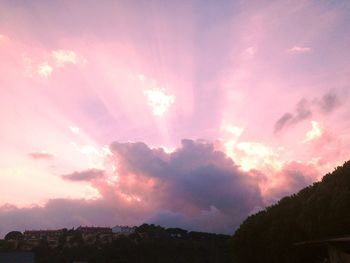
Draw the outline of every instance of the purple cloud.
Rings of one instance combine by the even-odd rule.
[[[89,169],[87,170],[82,171],[78,171],[68,174],[62,175],[62,177],[64,180],[75,181],[92,181],[90,180],[101,178],[105,176],[105,174],[104,170],[96,169]]]
[[[297,104],[294,113],[285,113],[275,124],[274,129],[275,133],[279,132],[287,126],[299,123],[300,122],[311,117],[312,115],[310,104],[306,99],[301,99]]]
[[[262,196],[260,189],[261,185],[268,185],[267,176],[258,171],[244,172],[223,152],[215,149],[214,144],[201,140],[187,140],[182,140],[181,146],[170,153],[165,152],[162,148],[151,148],[142,142],[130,143],[115,142],[110,145],[110,149],[117,164],[116,174],[106,174],[105,170],[93,169],[73,172],[62,176],[63,179],[74,182],[87,181],[100,193],[100,198],[92,200],[76,199],[51,199],[43,206],[38,206],[30,208],[19,208],[11,206],[0,207],[0,235],[4,235],[11,230],[20,230],[38,228],[50,228],[73,227],[81,225],[103,225],[112,226],[116,224],[136,225],[144,222],[155,223],[170,227],[180,227],[192,230],[222,233],[232,233],[246,217],[256,210],[274,202],[281,197],[294,192],[314,181],[318,174],[314,167],[295,163],[289,163],[274,175],[277,184],[269,188],[268,195]],[[110,180],[114,175],[118,180]]]
[[[275,123],[274,127],[274,131],[276,134],[288,126],[297,124],[302,121],[308,119],[312,116],[314,111],[318,112],[322,114],[327,114],[333,111],[342,104],[339,94],[333,91],[331,91],[318,98],[316,98],[311,101],[304,98],[302,99],[296,104],[294,112],[288,112],[283,114]]]
[[[205,141],[183,140],[181,146],[172,153],[167,153],[162,149],[153,149],[143,143],[123,143],[115,142],[111,144],[110,148],[118,164],[117,175],[119,180],[111,181],[104,177],[104,170],[93,169],[62,175],[63,179],[71,181],[90,181],[91,185],[99,191],[101,197],[96,200],[53,199],[42,207],[26,208],[6,207],[0,208],[0,220],[3,224],[0,229],[2,234],[11,229],[17,229],[69,227],[85,224],[105,225],[124,224],[130,225],[145,222],[153,222],[168,226],[177,226],[187,228],[191,230],[200,230],[212,232],[231,233],[254,208],[263,205],[263,199],[261,195],[258,183],[250,174],[240,171],[233,161],[222,152],[215,150],[213,144]],[[102,180],[92,180],[98,178]]]
[[[230,218],[228,225],[231,230],[256,206],[262,204],[262,199],[258,185],[249,174],[240,171],[233,161],[222,152],[215,150],[213,144],[203,141],[183,140],[181,147],[169,154],[160,149],[152,149],[143,143],[120,143],[116,142],[111,145],[111,150],[117,157],[120,169],[119,173],[120,187],[130,192],[135,188],[140,189],[139,184],[128,185],[130,173],[136,176],[138,181],[152,180],[153,184],[153,189],[144,189],[151,192],[147,198],[158,201],[156,211],[167,211],[171,214],[181,214],[186,218],[198,218],[199,215],[212,210],[217,210],[217,214]],[[214,231],[224,226],[212,222],[212,226],[205,227]],[[157,216],[151,217],[157,221]]]
[[[318,105],[320,109],[323,113],[329,113],[336,109],[337,107],[341,105],[341,102],[339,97],[337,93],[333,92],[329,92],[329,93],[324,94],[320,100],[318,100]]]

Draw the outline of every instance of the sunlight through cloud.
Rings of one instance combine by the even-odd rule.
[[[79,134],[80,131],[79,127],[73,126],[69,126],[69,130],[70,129],[72,133]]]
[[[55,61],[57,65],[57,67],[62,67],[66,64],[84,64],[86,63],[86,59],[75,52],[70,50],[58,49],[60,50],[56,50],[52,51],[52,56]]]
[[[175,101],[175,97],[172,95],[168,95],[165,93],[165,89],[159,88],[155,88],[153,89],[149,89],[144,91],[144,95],[146,96],[148,101],[148,105],[152,108],[153,115],[158,116],[162,116],[170,107]]]
[[[312,130],[311,128],[311,130],[307,132],[306,136],[306,140],[305,138],[304,142],[308,142],[312,141],[321,137],[323,133],[323,130],[320,124],[321,123],[319,123],[315,121],[311,121]]]

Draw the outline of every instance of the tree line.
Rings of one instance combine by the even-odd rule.
[[[342,236],[350,235],[350,160],[342,166],[338,167],[331,173],[324,176],[321,181],[314,184],[303,189],[297,193],[282,199],[276,204],[271,206],[256,214],[248,217],[241,225],[231,239],[232,245],[234,262],[239,263],[253,263],[259,262],[282,263],[322,262],[325,256],[325,249],[319,246],[307,246],[297,245],[298,242],[306,240],[316,240]]]

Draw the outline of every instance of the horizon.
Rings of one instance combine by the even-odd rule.
[[[54,229],[79,225],[137,225],[145,223],[205,232],[232,234],[246,217],[317,181],[350,159],[350,111],[349,102],[350,64],[350,27],[350,2],[345,0],[257,1],[230,0],[214,1],[83,1],[5,0],[0,2],[0,143],[0,237],[12,230],[41,227]]]
[[[126,225],[113,225],[115,226],[109,225],[81,225],[70,228],[62,227],[64,228],[58,228],[52,229],[54,228],[46,229],[26,229],[22,231],[16,230],[12,230],[9,232],[14,231],[18,231],[22,233],[26,232],[26,231],[30,232],[35,231],[49,231],[68,230],[76,230],[81,227],[82,228],[108,228],[114,230],[112,229],[116,227],[131,228],[135,228],[139,227],[143,225],[151,225],[158,226],[165,229],[174,229],[170,227],[162,227],[164,226],[148,223],[143,223],[139,225],[132,225],[134,226]],[[188,232],[197,232],[185,229],[179,228]],[[218,234],[213,232],[208,232],[208,233],[213,234]]]

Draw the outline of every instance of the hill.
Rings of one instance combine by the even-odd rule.
[[[223,262],[221,263],[230,262],[230,236],[210,233],[190,231],[178,228],[165,228],[155,225],[144,224],[134,228],[136,230],[131,233],[112,233],[110,228],[102,227],[80,227],[76,229],[47,230],[27,231],[23,234],[16,231],[12,231],[6,235],[6,239],[0,241],[0,252],[9,252],[30,251],[35,254],[35,262],[42,263],[59,263],[82,262],[99,263],[126,262],[130,263],[135,262],[187,263],[206,262],[210,263]]]
[[[276,263],[305,262],[318,262],[313,260],[318,260],[314,255],[310,255],[310,250],[307,251],[295,245],[296,242],[307,240],[320,239],[338,236],[350,235],[350,160],[342,166],[337,168],[331,173],[324,176],[321,181],[303,189],[298,193],[280,200],[277,204],[273,205],[258,213],[247,218],[241,225],[232,238],[232,244],[235,262],[237,263],[264,262]]]

